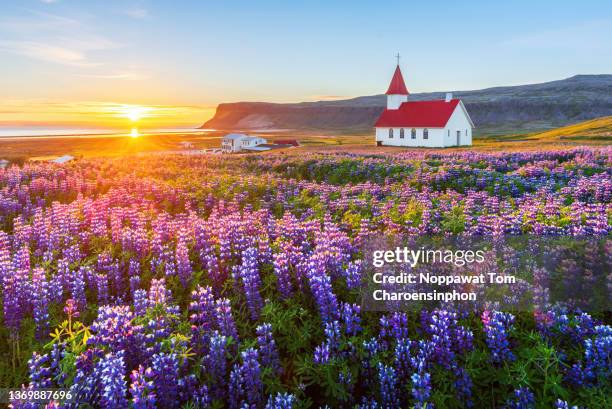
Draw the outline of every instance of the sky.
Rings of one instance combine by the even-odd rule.
[[[612,74],[612,1],[388,1],[184,1],[156,1],[136,0],[110,1],[30,0],[14,1],[0,0],[0,126],[48,126],[127,127],[137,123],[146,128],[198,126],[213,115],[217,103],[243,101],[293,102],[346,98],[384,93],[393,72],[398,51],[406,83],[410,92],[462,90],[550,81],[581,74]]]

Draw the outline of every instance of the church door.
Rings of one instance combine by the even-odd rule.
[[[456,141],[456,145],[459,146],[461,145],[461,141],[460,139],[461,135],[461,131],[459,130],[457,131],[456,132],[456,136],[457,140]]]

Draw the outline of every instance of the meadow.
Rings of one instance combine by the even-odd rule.
[[[0,170],[0,272],[2,309],[0,319],[0,388],[68,389],[74,401],[54,402],[50,407],[148,408],[267,408],[352,407],[365,408],[503,408],[609,408],[612,370],[612,332],[609,311],[583,311],[564,303],[548,304],[533,312],[512,312],[489,308],[476,312],[448,308],[410,312],[374,312],[361,310],[359,291],[364,272],[361,245],[371,235],[484,237],[492,239],[522,235],[608,238],[612,228],[612,147],[575,147],[558,144],[547,150],[536,142],[526,150],[406,150],[352,146],[342,149],[304,147],[261,155],[188,156],[165,154],[99,158],[92,155],[64,165],[30,161]],[[37,405],[14,401],[13,408],[29,408]]]

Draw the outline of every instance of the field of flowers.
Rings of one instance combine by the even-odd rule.
[[[609,311],[585,312],[554,304],[534,313],[513,313],[486,309],[478,313],[446,310],[386,313],[361,311],[359,292],[363,270],[361,245],[371,234],[492,236],[521,235],[608,236],[612,230],[612,148],[578,148],[564,151],[496,153],[416,151],[377,156],[343,153],[220,157],[154,156],[81,160],[68,165],[32,164],[0,170],[0,388],[68,389],[75,400],[48,406],[118,408],[271,408],[342,407],[377,408],[442,408],[481,407],[530,408],[611,407],[612,335]],[[14,407],[38,407],[33,403],[13,402]]]

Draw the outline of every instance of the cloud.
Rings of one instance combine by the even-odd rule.
[[[0,20],[0,30],[8,32],[0,42],[0,51],[8,52],[37,60],[78,67],[93,67],[101,65],[101,62],[92,61],[90,57],[90,51],[105,50],[119,47],[121,46],[103,36],[93,33],[90,27],[83,22],[69,17],[59,16],[54,14],[31,11],[26,17]]]
[[[135,19],[146,19],[150,17],[150,15],[147,9],[140,7],[133,7],[123,11],[122,14],[124,14]]]
[[[81,77],[98,79],[121,80],[127,80],[138,81],[145,80],[150,78],[149,74],[135,72],[133,71],[125,71],[123,72],[104,73],[96,74],[80,74],[79,76]]]
[[[25,56],[34,59],[72,66],[89,67],[94,66],[99,64],[88,62],[84,53],[76,50],[50,44],[31,41],[0,41],[0,51],[3,51]]]

